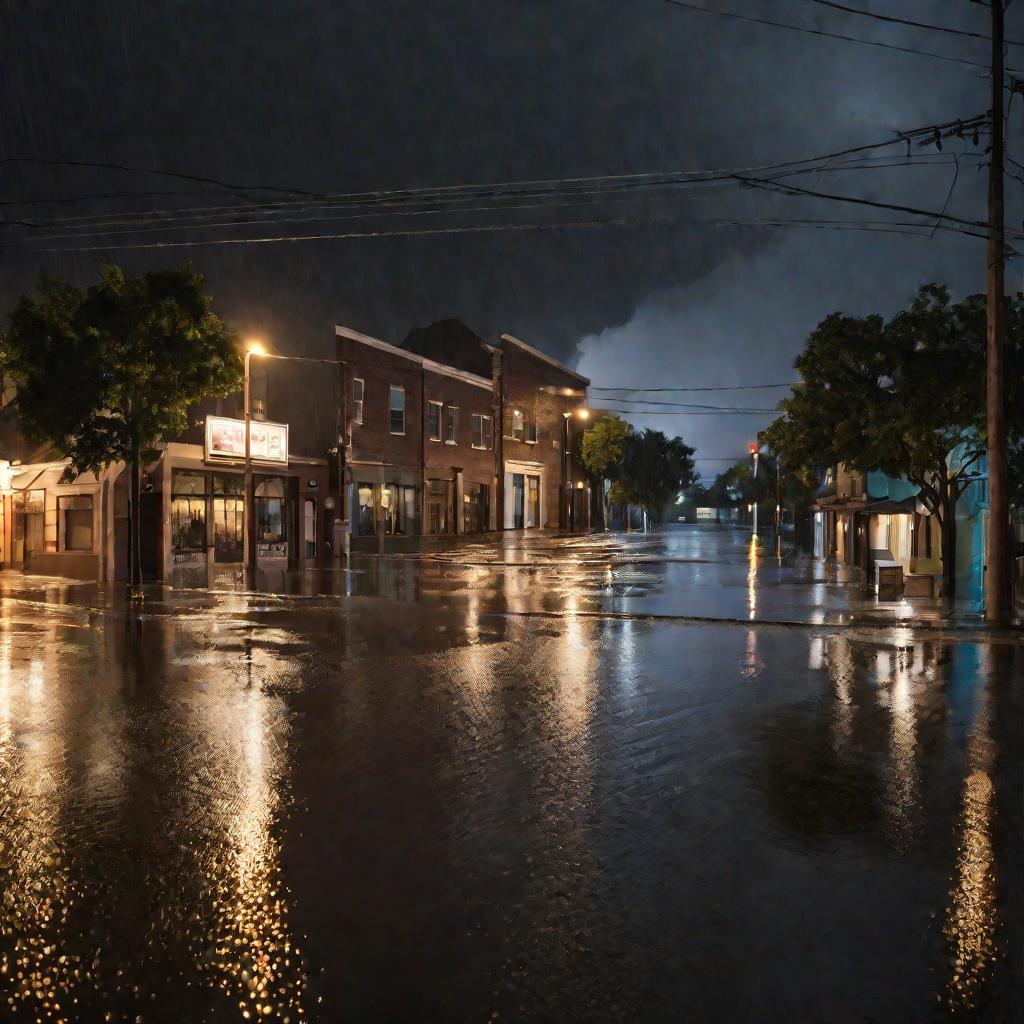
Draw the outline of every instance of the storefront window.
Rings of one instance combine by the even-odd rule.
[[[14,514],[13,533],[15,552],[14,560],[18,562],[23,559],[24,553],[44,551],[44,523],[45,489],[15,491],[12,500]]]
[[[483,532],[488,529],[489,507],[489,485],[481,483],[470,482],[465,485],[464,496],[464,529],[468,532]]]
[[[427,488],[426,511],[426,519],[429,534],[444,534],[448,533],[449,499],[451,482],[447,480],[429,480]]]
[[[416,512],[416,492],[413,486],[390,484],[383,488],[381,499],[382,509],[385,519],[385,529],[388,534],[403,535],[412,535],[416,533],[418,526]]]
[[[307,560],[316,558],[317,541],[316,536],[316,525],[317,521],[316,510],[316,500],[308,498],[304,500],[303,530],[304,546],[304,556]]]
[[[357,504],[358,508],[357,531],[358,535],[367,536],[375,534],[374,509],[374,486],[370,483],[359,483],[357,489]]]
[[[173,550],[177,552],[205,550],[207,542],[206,535],[207,503],[207,474],[188,471],[175,470],[172,475],[171,518],[171,538]]]
[[[257,526],[256,538],[259,543],[269,544],[280,543],[286,541],[285,482],[283,478],[273,477],[260,479],[255,485]]]
[[[60,495],[58,499],[58,518],[60,530],[62,551],[83,551],[88,552],[93,550],[93,495]]]

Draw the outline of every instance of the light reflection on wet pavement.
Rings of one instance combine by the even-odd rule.
[[[727,538],[695,534],[682,540],[697,562],[608,564],[597,543],[547,541],[548,555],[527,549],[529,567],[496,570],[454,551],[427,562],[382,560],[367,567],[374,594],[288,599],[237,594],[154,596],[136,616],[91,589],[2,581],[0,629],[0,1004],[12,1020],[122,1021],[553,1020],[1016,1020],[1022,1000],[1024,651],[1015,639],[870,624],[789,626],[586,616],[612,593],[679,608],[699,586],[672,572],[703,572],[711,608],[771,619],[780,592],[793,591],[784,619],[822,607],[790,579],[809,570],[750,559]],[[824,584],[834,614],[853,608],[839,580]]]

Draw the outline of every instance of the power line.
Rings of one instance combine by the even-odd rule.
[[[416,189],[383,190],[311,197],[316,200],[274,200],[239,206],[199,207],[128,212],[119,214],[97,214],[22,223],[26,226],[46,228],[79,224],[146,223],[145,218],[186,219],[191,215],[201,218],[217,213],[243,214],[252,212],[318,208],[330,205],[382,206],[495,198],[497,192],[512,198],[608,188],[626,189],[735,180],[735,175],[790,169],[796,174],[803,165],[818,165],[902,143],[908,146],[913,139],[919,141],[985,128],[988,115],[982,114],[966,119],[925,126],[896,134],[894,138],[812,157],[752,167],[693,171],[651,172],[629,174],[435,187]]]
[[[791,30],[796,32],[893,50],[914,55],[922,56],[989,70],[988,64],[968,59],[877,41],[869,40],[854,36],[780,22],[748,15],[702,7],[684,0],[665,0],[665,2],[681,8],[701,13],[712,14],[763,25]]]
[[[925,23],[889,15],[885,15],[852,7],[830,0],[802,0],[806,3],[813,3],[822,6],[884,22],[941,32],[957,36],[991,42],[991,37],[983,33],[969,31],[946,26]],[[1005,40],[1009,45],[1024,45],[1021,41]]]
[[[727,412],[767,412],[778,411],[773,409],[746,407],[730,407],[695,403],[675,402],[660,400],[621,398],[608,398],[601,401],[632,405],[661,406],[713,410]]]
[[[700,392],[789,388],[800,382],[789,382],[777,384],[738,385],[733,386],[683,387],[659,387],[655,388],[639,387],[632,388],[618,387],[603,387],[591,385],[589,391],[608,391],[638,393],[643,392]]]
[[[908,235],[927,238],[932,226],[914,222],[875,222],[865,221],[789,220],[777,218],[653,218],[614,218],[526,223],[500,223],[415,229],[401,229],[266,236],[260,237],[174,240],[142,243],[124,242],[104,245],[66,246],[6,245],[8,251],[24,253],[78,253],[283,243],[484,233],[504,231],[532,231],[611,227],[702,225],[767,228],[795,227],[822,230],[851,230]],[[939,225],[939,230],[984,239],[984,234],[944,223]],[[1021,255],[1015,250],[1010,250],[1012,255]],[[939,214],[929,213],[934,218]]]
[[[553,202],[549,200],[564,198],[557,192],[548,192],[534,198],[550,201],[522,202],[495,196],[496,201],[457,206],[434,205],[424,208],[383,209],[379,206],[366,210],[337,215],[315,214],[308,216],[292,215],[290,210],[279,211],[285,216],[182,223],[179,218],[154,224],[148,218],[131,222],[120,220],[82,224],[81,228],[98,227],[93,231],[80,230],[61,233],[55,230],[27,237],[26,241],[116,236],[122,234],[137,235],[189,229],[204,230],[225,227],[245,227],[270,224],[324,223],[387,216],[426,216],[456,213],[468,213],[531,209],[550,209],[666,199],[693,194],[697,191],[687,186],[698,184],[743,186],[735,176],[683,182],[679,185],[661,184],[644,185],[625,196],[616,189],[611,190],[611,198],[601,187],[587,191],[566,193],[565,202]],[[911,166],[937,166],[933,162],[919,164],[915,161],[901,160],[895,163],[821,166],[786,172],[766,180],[774,182],[799,174],[816,174],[826,171],[843,171],[869,169],[888,169]],[[8,221],[8,223],[37,228],[32,222]],[[312,204],[304,213],[325,207]],[[953,154],[942,163],[954,163]],[[203,215],[194,215],[183,219],[191,221]],[[114,227],[103,227],[103,223],[112,223]]]
[[[316,193],[294,188],[284,188],[273,185],[253,185],[229,183],[218,179],[188,173],[114,163],[24,156],[0,157],[0,164],[10,164],[23,163],[52,166],[60,166],[123,171],[130,173],[140,173],[174,178],[215,185],[230,191],[271,191],[296,195],[315,196]]]

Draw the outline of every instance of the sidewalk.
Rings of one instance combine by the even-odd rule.
[[[449,538],[418,554],[373,556],[354,554],[344,570],[288,574],[274,590],[253,593],[229,584],[217,590],[178,590],[149,583],[142,614],[242,613],[286,607],[298,610],[364,599],[439,605],[447,610],[475,617],[489,614],[564,618],[570,616],[822,627],[841,626],[893,627],[988,632],[981,616],[964,602],[919,598],[883,602],[866,592],[861,571],[792,555],[777,559],[771,550],[751,550],[749,532],[679,527],[653,534],[560,535],[553,532],[511,532],[470,540]],[[100,585],[0,572],[0,600],[85,609],[98,613],[128,609],[122,583]],[[1018,625],[1010,633],[1024,638]]]

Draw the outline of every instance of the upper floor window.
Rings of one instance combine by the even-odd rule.
[[[405,431],[405,390],[403,386],[389,385],[389,407],[390,429],[391,434],[403,435]]]
[[[353,378],[353,408],[352,413],[353,421],[358,424],[363,424],[363,417],[364,395],[365,383],[363,379],[359,378]]]
[[[442,441],[441,425],[443,404],[440,402],[430,401],[428,405],[428,436],[431,441]]]
[[[450,405],[445,407],[445,443],[453,445],[457,443],[458,407]]]
[[[512,437],[517,440],[523,440],[524,436],[524,419],[522,411],[518,410],[514,410],[512,414]]]
[[[532,422],[527,425],[526,434],[526,443],[535,444],[538,442],[539,436],[538,428],[536,422]]]
[[[472,447],[487,450],[491,449],[493,441],[492,419],[489,415],[473,414],[472,419]]]

